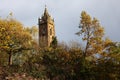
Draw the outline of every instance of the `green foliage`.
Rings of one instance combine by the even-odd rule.
[[[98,58],[90,57],[85,57],[88,58],[84,60],[82,56],[82,50],[78,49],[72,49],[66,50],[63,48],[55,48],[57,49],[50,48],[40,49],[39,54],[31,54],[23,65],[14,65],[6,69],[7,70],[9,74],[16,73],[27,73],[25,74],[35,77],[33,78],[42,79],[48,79],[55,80],[53,79],[64,80],[81,80],[79,79],[86,80],[115,80],[113,79],[119,80],[120,78],[119,74],[120,72],[120,68],[119,70],[120,65],[120,61],[118,54],[117,56],[115,55],[120,53],[119,51],[119,47],[117,45],[115,49],[113,45],[112,47],[112,52],[107,55],[102,55],[102,56]],[[118,50],[117,52],[118,53],[113,53],[114,51],[116,52],[116,49]],[[83,63],[84,61],[85,63],[85,64]]]
[[[53,37],[52,41],[50,45],[50,47],[55,48],[57,48],[58,43],[57,38],[58,37]]]

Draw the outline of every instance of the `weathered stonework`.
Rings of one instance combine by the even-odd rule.
[[[47,8],[45,8],[44,13],[42,17],[38,19],[39,31],[39,45],[41,48],[48,47],[49,47],[53,39],[54,36],[55,38],[55,30],[54,23],[54,19],[52,19],[47,10]]]

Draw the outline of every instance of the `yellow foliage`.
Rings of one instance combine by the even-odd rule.
[[[32,39],[30,34],[26,31],[24,30],[23,26],[20,22],[16,20],[11,18],[6,18],[8,19],[0,19],[0,48],[4,48],[4,50],[9,51],[10,50],[14,50],[15,47],[18,46],[20,47],[24,45],[25,47],[25,45],[28,46],[28,41],[30,43],[31,38]]]
[[[85,55],[92,54],[101,53],[104,49],[104,42],[103,38],[104,34],[104,28],[100,25],[99,20],[98,20],[95,18],[92,19],[89,14],[87,14],[84,10],[81,14],[81,17],[80,30],[78,33],[79,34],[83,34],[82,40],[85,41],[86,41],[86,45],[84,53]],[[106,44],[110,43],[109,42],[108,40]]]

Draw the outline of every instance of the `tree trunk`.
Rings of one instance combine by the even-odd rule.
[[[90,33],[90,30],[88,25],[87,32],[87,42],[85,50],[83,55],[85,59],[85,57],[86,57],[89,46]]]
[[[9,55],[9,59],[8,64],[9,66],[12,65],[12,53],[10,51]]]
[[[87,42],[85,50],[83,54],[83,55],[85,59],[87,52],[89,45],[88,39]]]

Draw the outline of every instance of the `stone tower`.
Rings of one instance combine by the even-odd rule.
[[[54,19],[52,19],[48,12],[47,8],[45,7],[44,13],[41,17],[41,18],[38,19],[39,31],[39,46],[42,47],[40,48],[49,47],[52,41],[55,36],[55,30],[54,23]]]

